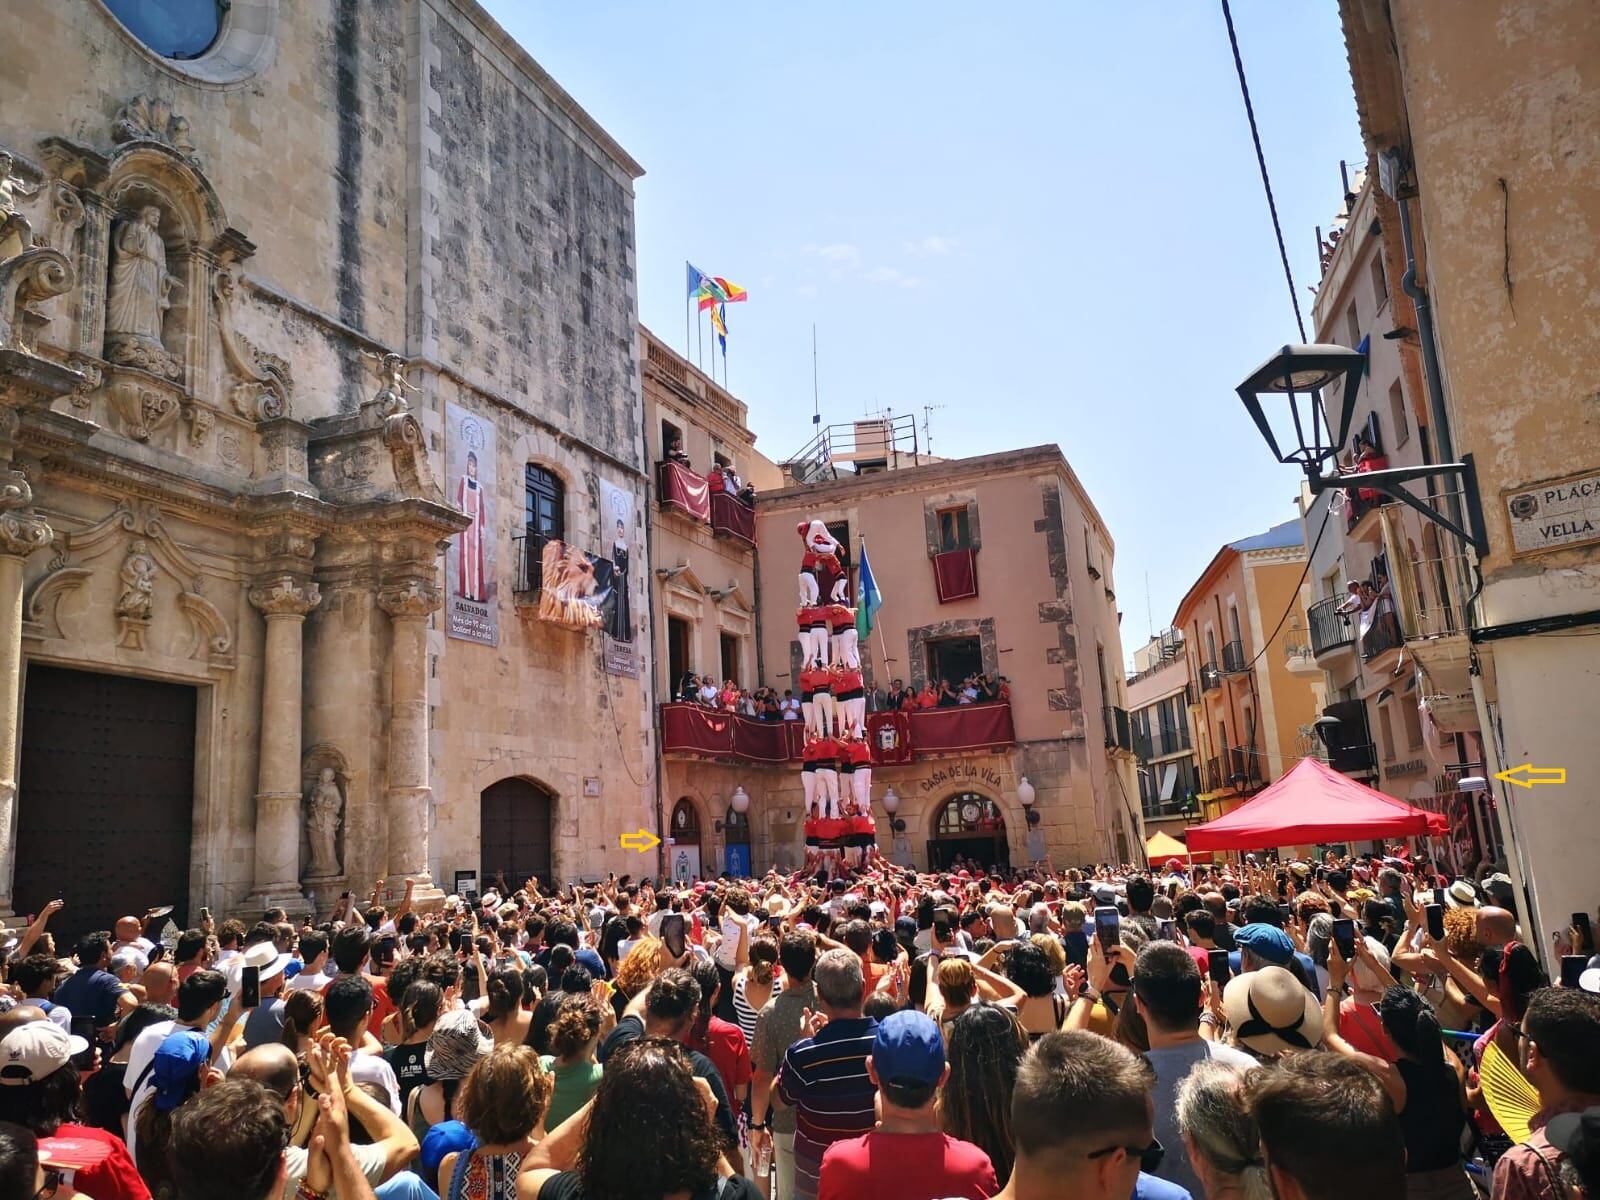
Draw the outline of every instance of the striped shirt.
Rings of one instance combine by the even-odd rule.
[[[795,1196],[800,1200],[816,1200],[823,1152],[835,1142],[864,1135],[875,1127],[875,1088],[867,1073],[867,1060],[873,1046],[878,1022],[868,1017],[832,1020],[813,1038],[802,1039],[788,1048],[776,1082],[783,1102],[795,1109]]]
[[[747,1045],[753,1048],[755,1044],[756,1026],[760,1011],[749,1004],[745,991],[747,976],[745,972],[741,972],[735,976],[733,987],[733,1005],[738,1023],[745,1036]],[[775,976],[769,1000],[781,994],[783,989],[783,980]]]

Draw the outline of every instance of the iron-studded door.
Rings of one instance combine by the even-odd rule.
[[[187,918],[194,788],[197,695],[195,688],[128,677],[33,665],[27,669],[19,778],[18,840],[13,903],[17,914],[36,913],[49,899],[62,895],[66,907],[50,924],[60,950],[69,950],[71,937],[91,929],[110,929],[118,915],[140,915],[155,905],[175,904],[175,920],[181,925]]]
[[[507,886],[512,889],[520,888],[534,874],[545,884],[551,879],[551,825],[553,801],[549,793],[528,780],[513,778],[496,782],[481,793],[481,890],[494,886],[497,873],[503,872]]]

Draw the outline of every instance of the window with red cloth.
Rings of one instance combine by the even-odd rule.
[[[713,490],[710,495],[710,520],[714,533],[733,538],[751,546],[755,545],[754,509],[724,490]]]
[[[944,603],[975,597],[979,594],[974,549],[969,546],[935,555],[932,561],[939,602]]]
[[[688,515],[702,521],[708,521],[710,517],[710,489],[706,479],[679,463],[670,460],[659,463],[658,472],[659,501],[664,505],[674,507]]]

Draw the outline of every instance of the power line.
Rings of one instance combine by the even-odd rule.
[[[1324,518],[1307,556],[1305,567],[1291,594],[1290,602],[1271,633],[1265,638],[1263,647],[1246,665],[1246,669],[1253,667],[1267,652],[1273,640],[1281,629],[1291,613],[1297,610],[1300,590],[1308,576],[1315,555],[1332,514],[1332,509],[1330,505],[1324,512]]]
[[[1229,0],[1220,0],[1252,138],[1288,289],[1302,344],[1308,340],[1292,275],[1284,238],[1267,167],[1230,8]]]

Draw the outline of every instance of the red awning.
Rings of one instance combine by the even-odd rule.
[[[751,546],[755,546],[754,508],[723,490],[714,490],[710,496],[710,516],[713,533],[731,537]]]
[[[1448,824],[1443,817],[1413,807],[1336,772],[1318,760],[1307,757],[1259,795],[1217,820],[1188,828],[1185,842],[1190,850],[1241,850],[1443,834]]]
[[[979,594],[974,550],[969,547],[934,555],[933,566],[939,603],[947,603],[963,599],[975,597]]]
[[[659,463],[658,473],[659,497],[660,503],[678,508],[684,513],[701,521],[708,521],[710,514],[709,485],[703,477],[679,463],[670,460]]]

